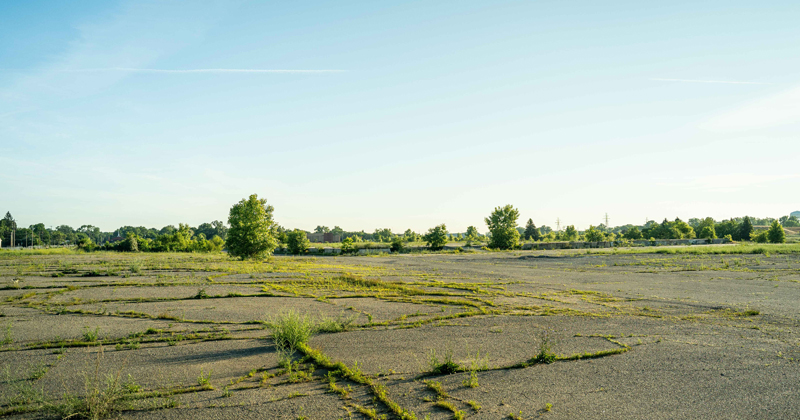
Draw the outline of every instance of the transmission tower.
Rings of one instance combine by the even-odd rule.
[[[610,227],[609,222],[609,217],[607,213],[605,213],[605,224],[606,228],[608,228]]]
[[[556,224],[557,226],[557,231],[560,231],[560,218],[557,218]]]

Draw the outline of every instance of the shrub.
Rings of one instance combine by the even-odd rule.
[[[392,240],[391,242],[390,249],[392,252],[401,252],[404,248],[404,240],[402,236],[395,236]]]
[[[269,322],[268,326],[271,331],[273,340],[279,349],[285,349],[298,350],[301,344],[306,344],[317,329],[313,320],[307,315],[301,315],[293,310],[280,315],[274,320]]]
[[[341,250],[342,253],[345,254],[355,253],[356,252],[358,248],[353,239],[349,237],[347,238],[346,238],[342,241]]]
[[[757,243],[764,243],[768,242],[768,231],[764,230],[760,231],[759,231],[751,233],[750,238],[753,241]]]

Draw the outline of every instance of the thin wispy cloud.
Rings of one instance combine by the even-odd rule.
[[[696,83],[726,84],[734,84],[757,85],[769,85],[773,83],[742,81],[713,80],[687,79],[663,78],[652,78],[648,80],[655,81],[677,82]]]
[[[91,72],[118,72],[141,73],[155,73],[174,74],[197,73],[301,73],[299,74],[307,73],[341,73],[348,70],[336,69],[236,69],[218,68],[196,69],[163,69],[141,68],[111,67],[107,68],[66,69],[60,70],[61,72],[76,72],[80,73]]]

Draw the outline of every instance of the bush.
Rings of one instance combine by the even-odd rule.
[[[763,230],[761,231],[751,233],[750,238],[753,241],[757,243],[764,243],[768,242],[768,231]]]
[[[392,240],[390,247],[391,252],[401,252],[404,248],[404,241],[402,236],[395,236]]]
[[[311,337],[317,330],[315,323],[308,315],[303,315],[291,310],[279,316],[275,320],[268,323],[268,327],[271,331],[273,340],[279,349],[285,349],[298,350],[301,344],[306,344]]]
[[[356,252],[358,248],[353,239],[349,237],[342,240],[341,251],[344,254],[349,254],[354,253]]]

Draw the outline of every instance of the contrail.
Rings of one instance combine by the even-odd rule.
[[[139,68],[112,67],[110,68],[65,69],[60,71],[67,72],[126,72],[149,73],[302,73],[310,74],[317,73],[338,73],[347,72],[347,70],[335,69],[322,69],[318,70],[308,69],[227,69],[221,68],[199,69],[161,69]]]
[[[729,84],[740,84],[763,85],[769,85],[773,83],[752,82],[744,81],[734,81],[712,80],[683,79],[661,78],[652,78],[648,80],[655,81],[682,82],[699,83],[706,83]]]

